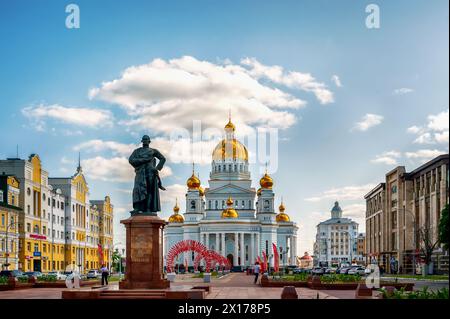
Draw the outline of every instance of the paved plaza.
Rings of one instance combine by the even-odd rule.
[[[253,281],[254,277],[243,273],[231,273],[219,279],[213,278],[210,284],[211,290],[206,299],[281,299],[282,288],[263,288],[258,285],[254,285]],[[29,289],[5,291],[0,292],[0,299],[60,299],[63,289],[55,288],[33,288]],[[296,288],[299,299],[326,299],[349,298],[354,298],[354,291],[319,291],[306,288]],[[205,285],[202,278],[192,278],[192,275],[182,275],[177,277],[172,286],[182,286]],[[118,282],[110,283],[110,289],[118,289]]]

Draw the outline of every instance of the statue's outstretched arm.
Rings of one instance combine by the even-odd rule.
[[[166,158],[157,150],[155,150],[154,156],[159,160],[158,165],[156,167],[157,170],[161,171],[166,161]]]

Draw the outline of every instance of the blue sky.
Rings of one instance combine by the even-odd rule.
[[[21,158],[38,152],[51,176],[69,176],[75,171],[79,150],[91,189],[91,200],[110,194],[117,209],[116,230],[121,236],[119,220],[127,215],[131,184],[127,171],[121,167],[130,144],[136,144],[143,133],[147,133],[164,144],[172,126],[184,125],[193,119],[223,127],[230,107],[238,129],[273,126],[279,129],[278,169],[273,173],[277,198],[283,196],[289,216],[300,224],[299,252],[311,250],[316,223],[328,217],[334,201],[339,199],[346,215],[357,220],[364,231],[364,193],[373,185],[383,180],[385,173],[399,164],[412,169],[438,154],[448,152],[448,116],[448,1],[354,1],[193,1],[72,1],[80,7],[80,29],[67,29],[65,25],[67,1],[43,1],[38,4],[27,1],[0,2],[0,115],[2,119],[0,158],[15,156],[17,143]],[[175,163],[169,160],[164,183],[170,187],[161,216],[170,216],[174,197],[182,194],[185,181],[192,171],[189,162]],[[366,29],[366,6],[371,2],[380,6],[381,28]],[[171,73],[192,75],[192,67],[203,76],[172,81]],[[209,164],[197,165],[203,185],[207,185]],[[236,70],[246,77],[246,82],[222,80]],[[168,123],[164,130],[150,130],[149,123]],[[170,120],[164,118],[164,109],[177,108]],[[253,168],[254,186],[258,183],[259,175],[256,164]],[[294,80],[293,75],[309,75],[304,82]],[[205,87],[203,82],[214,88],[213,93],[202,91]],[[280,98],[267,97],[264,92],[276,92]],[[131,82],[122,76],[125,69],[132,78]],[[244,87],[249,96],[235,93]],[[162,72],[158,76],[151,72],[155,66]],[[161,112],[154,113],[152,106],[161,107]],[[139,124],[135,129],[130,126],[129,120]],[[187,92],[195,92],[196,97],[186,97]],[[206,72],[202,62],[208,63]]]

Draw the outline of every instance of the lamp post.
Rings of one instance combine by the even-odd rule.
[[[5,262],[4,267],[5,265],[6,270],[8,270],[9,264],[9,260],[8,243],[8,239],[9,229],[15,225],[17,223],[14,221],[7,225],[6,229],[5,240],[6,240],[5,253],[6,259],[5,257]]]

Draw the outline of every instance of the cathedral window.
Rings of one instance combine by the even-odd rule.
[[[195,201],[193,199],[190,204],[191,204],[191,209],[195,209],[196,207]]]
[[[216,199],[215,204],[215,209],[218,209],[218,202]]]
[[[222,208],[226,207],[225,206],[225,202],[226,201],[222,200]]]
[[[245,202],[246,201],[242,200],[242,208],[245,208]]]

